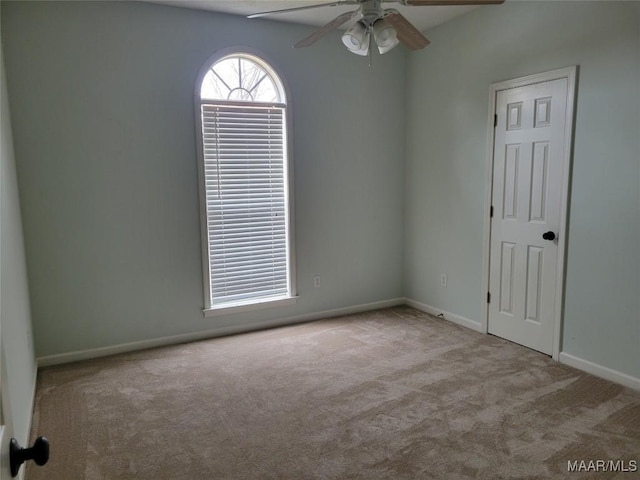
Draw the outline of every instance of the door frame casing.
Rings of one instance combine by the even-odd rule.
[[[565,129],[561,186],[560,222],[558,236],[558,248],[554,313],[553,343],[552,358],[558,361],[560,352],[562,317],[564,298],[564,287],[568,225],[568,212],[572,158],[573,136],[578,66],[574,65],[568,67],[491,84],[490,89],[486,162],[483,243],[482,280],[482,305],[481,332],[488,333],[489,304],[487,300],[487,294],[490,290],[489,285],[490,273],[491,222],[490,209],[492,204],[495,131],[494,125],[496,112],[496,103],[498,92],[502,91],[560,79],[567,79],[567,89]]]

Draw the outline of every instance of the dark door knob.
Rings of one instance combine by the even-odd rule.
[[[551,231],[547,231],[549,232],[545,232],[542,236],[543,239],[551,241],[555,239],[556,237],[555,233]]]
[[[16,439],[12,438],[10,442],[10,469],[12,477],[17,476],[21,464],[28,460],[34,460],[36,464],[41,466],[47,463],[49,456],[49,443],[46,437],[38,437],[31,448],[25,448],[21,447]]]

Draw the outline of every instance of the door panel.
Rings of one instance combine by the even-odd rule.
[[[492,298],[489,305],[488,332],[550,355],[553,349],[556,281],[558,269],[558,238],[561,218],[562,180],[565,161],[564,154],[568,80],[564,78],[497,92],[496,100],[497,121],[494,147],[492,203],[494,210],[491,226],[489,285]],[[542,239],[543,233],[553,231],[557,238],[552,241]]]
[[[3,343],[0,336],[0,480],[8,480],[11,478],[9,458],[9,444],[10,440],[13,436],[13,428],[11,418],[9,400],[6,385],[6,366]],[[1,332],[1,320],[0,322],[0,334]]]

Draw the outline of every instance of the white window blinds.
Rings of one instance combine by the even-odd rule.
[[[205,183],[211,306],[215,307],[289,296],[287,177],[285,151],[285,112],[283,106],[255,104],[239,105],[215,101],[201,104]]]

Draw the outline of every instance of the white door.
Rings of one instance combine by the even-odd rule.
[[[11,478],[9,459],[9,444],[10,440],[13,436],[13,428],[11,420],[11,416],[6,379],[6,366],[3,341],[1,336],[3,320],[0,315],[0,480],[7,480]],[[3,310],[0,306],[0,312]],[[0,296],[0,302],[2,301]]]
[[[11,417],[9,409],[8,394],[6,387],[5,377],[6,369],[6,363],[4,360],[4,350],[0,337],[0,480],[7,480],[11,479],[9,459],[9,444],[10,440],[13,436],[13,432],[11,422]]]
[[[0,315],[0,480],[11,479],[9,463],[9,442],[13,435],[10,412],[8,410],[8,394],[6,384],[6,374],[5,376],[6,363],[4,357],[4,348],[1,335],[2,328],[2,319]],[[4,82],[4,70],[2,76]],[[0,295],[0,302],[2,301]],[[2,311],[0,306],[0,312]]]
[[[9,480],[11,478],[9,459],[9,444],[10,440],[13,436],[13,428],[11,420],[11,416],[6,379],[6,365],[3,340],[1,335],[3,320],[0,315],[0,480]],[[0,296],[0,302],[2,301]],[[2,311],[0,306],[0,312]]]
[[[570,132],[566,132],[567,121],[568,78],[563,78],[496,92],[496,123],[494,141],[492,211],[490,239],[488,332],[544,353],[551,355],[553,350],[556,315],[556,289],[563,266],[559,265],[558,238],[564,234],[561,228],[565,164],[569,161],[565,141]]]

